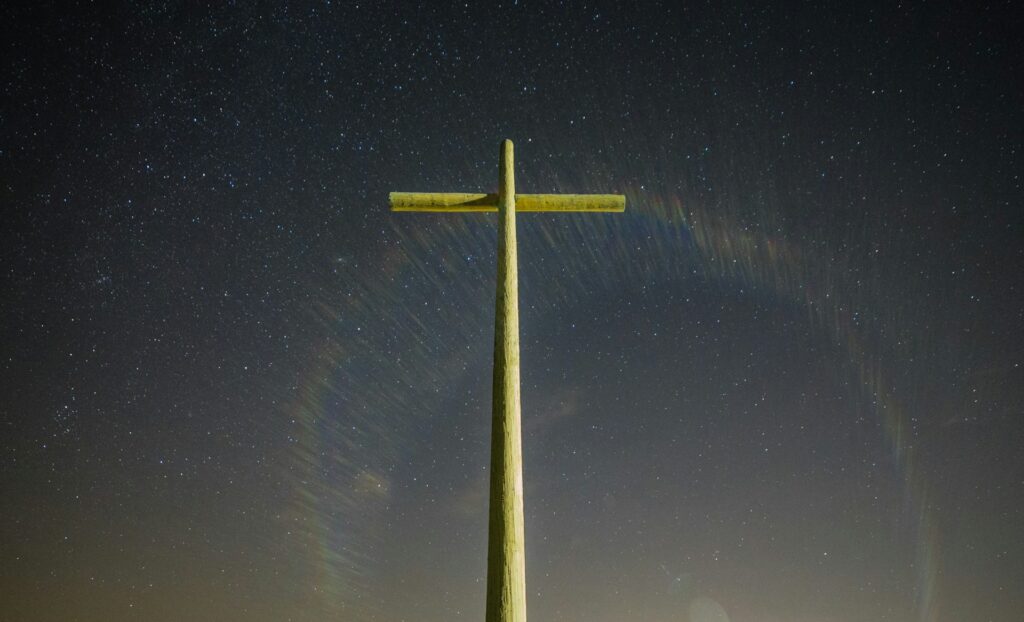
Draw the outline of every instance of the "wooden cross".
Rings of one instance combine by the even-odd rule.
[[[500,147],[499,192],[495,194],[439,193],[390,193],[391,211],[444,212],[499,212],[498,255],[492,402],[491,459],[486,612],[486,622],[526,622],[522,460],[521,441],[520,378],[516,212],[622,212],[625,208],[625,197],[620,195],[515,194],[513,144],[505,139]]]

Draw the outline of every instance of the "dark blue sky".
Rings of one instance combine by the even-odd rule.
[[[558,621],[1013,621],[1024,607],[1022,364],[1022,61],[1012,5],[891,4],[821,5],[522,3],[403,4],[42,5],[3,8],[0,116],[0,275],[0,492],[0,618],[15,620],[473,620],[483,618],[496,217],[482,214],[391,214],[388,191],[495,191],[499,140],[514,140],[520,192],[624,193],[626,214],[523,214],[519,220],[528,604],[531,618]]]

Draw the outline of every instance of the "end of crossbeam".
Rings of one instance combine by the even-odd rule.
[[[390,192],[389,199],[391,211],[401,212],[497,212],[498,194],[467,193],[434,193]]]
[[[516,194],[516,212],[525,212],[625,212],[625,196],[608,194]]]

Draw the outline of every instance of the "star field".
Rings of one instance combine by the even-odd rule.
[[[0,308],[0,620],[53,620],[480,620],[484,612],[496,219],[493,214],[392,214],[386,206],[389,191],[494,192],[500,140],[514,140],[519,192],[625,193],[624,214],[523,214],[518,218],[528,608],[531,619],[574,621],[808,622],[1017,621],[1024,606],[1024,490],[1022,233],[1022,62],[1011,4],[792,5],[521,2],[418,5],[361,3],[68,5],[3,8],[0,116],[0,270],[3,280]]]

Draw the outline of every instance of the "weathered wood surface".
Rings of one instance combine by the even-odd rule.
[[[499,194],[463,193],[422,193],[392,192],[389,196],[392,211],[443,212],[498,212]],[[516,194],[514,198],[515,212],[623,212],[625,208],[625,197],[621,195],[599,194]]]
[[[498,194],[448,193],[390,193],[392,211],[443,212],[499,212],[498,278],[496,301],[492,412],[491,456],[486,615],[487,622],[525,622],[526,618],[522,459],[521,434],[519,333],[518,310],[518,274],[516,240],[516,212],[622,212],[625,208],[625,197],[621,195],[590,195],[515,194],[513,144],[507,139],[501,145]]]
[[[492,402],[491,462],[486,612],[486,622],[526,622],[522,456],[521,443],[520,368],[516,225],[517,197],[514,191],[514,162],[512,141],[506,140],[502,144],[500,158],[498,206],[499,215],[499,235]]]

